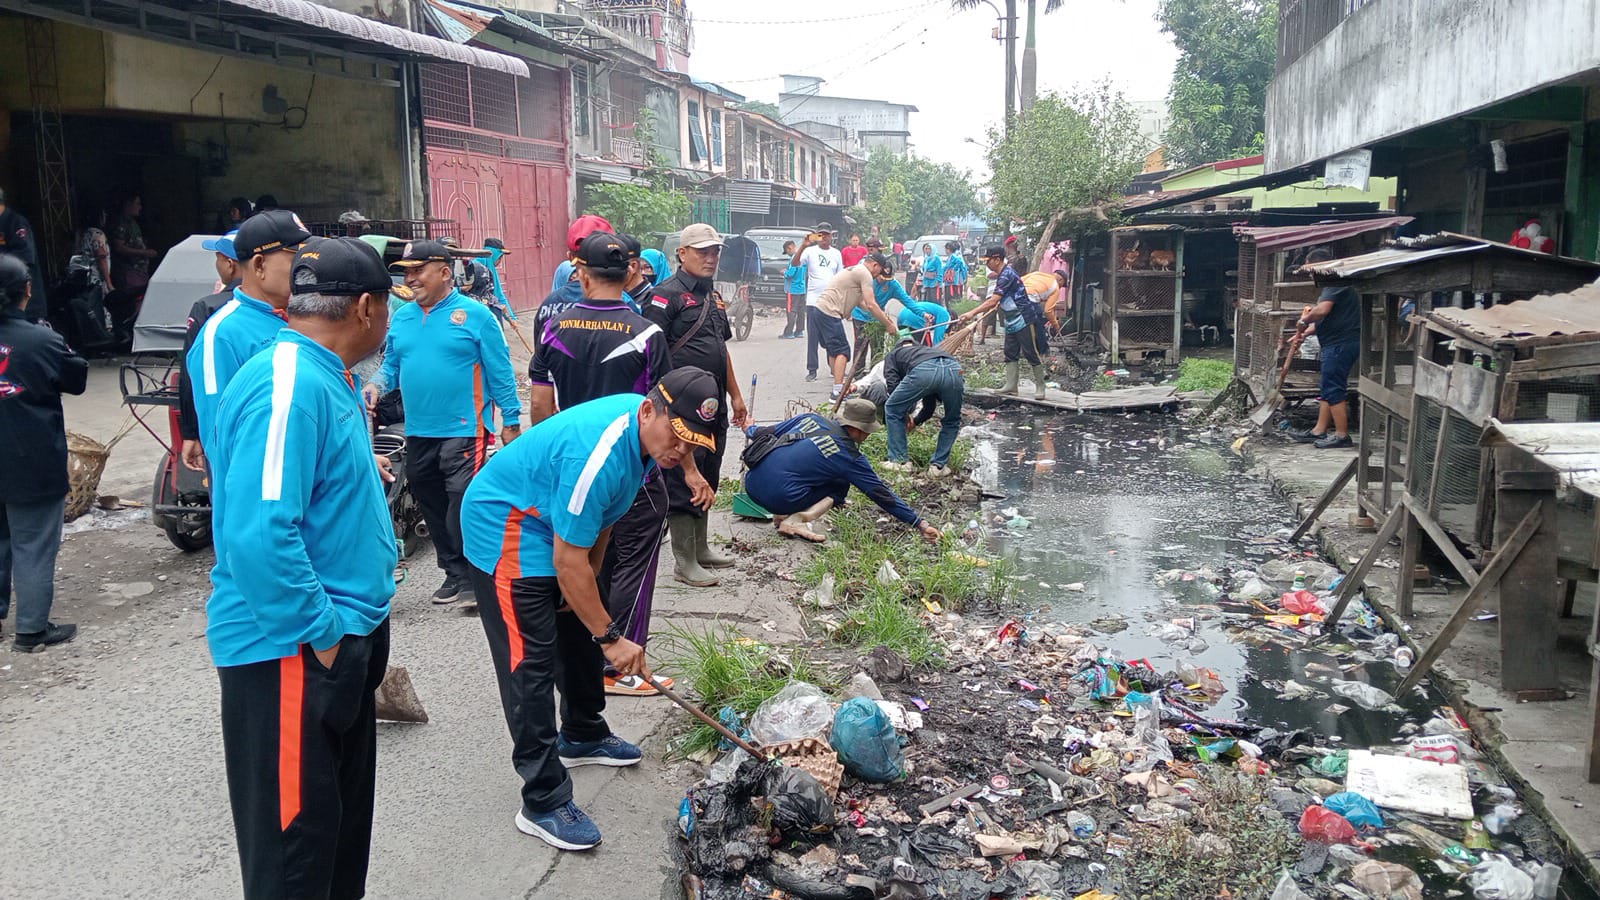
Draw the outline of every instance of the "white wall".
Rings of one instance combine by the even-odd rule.
[[[1356,11],[1274,80],[1268,90],[1266,121],[1266,168],[1273,172],[1315,161],[1348,149],[1359,148],[1550,85],[1600,66],[1600,0],[1377,0]]]

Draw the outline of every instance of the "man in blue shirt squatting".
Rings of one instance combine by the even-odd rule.
[[[310,240],[294,259],[286,329],[237,371],[216,409],[214,439],[206,446],[212,469],[216,559],[207,611],[207,639],[219,676],[225,761],[246,900],[359,898],[364,895],[372,822],[376,755],[374,693],[385,672],[389,651],[389,614],[397,555],[388,505],[366,425],[366,409],[350,367],[381,348],[387,330],[389,278],[376,251],[356,238]]]
[[[369,406],[388,389],[399,386],[405,409],[407,475],[409,487],[423,513],[445,581],[432,597],[436,604],[475,599],[462,547],[461,502],[469,482],[485,462],[496,407],[500,408],[502,444],[508,445],[520,432],[521,407],[504,333],[490,309],[456,291],[448,248],[434,240],[411,242],[394,266],[404,270],[406,284],[415,294],[415,301],[394,313],[381,370],[367,389]]]
[[[710,373],[692,366],[672,370],[644,397],[626,392],[569,407],[532,427],[524,437],[492,458],[468,489],[463,514],[473,578],[483,599],[479,607],[513,744],[512,762],[524,782],[515,823],[520,830],[562,850],[584,850],[602,842],[596,824],[574,803],[567,767],[584,765],[631,766],[641,761],[640,748],[613,734],[604,718],[603,666],[607,661],[623,676],[650,676],[642,647],[623,635],[623,625],[613,620],[601,599],[598,577],[614,525],[632,508],[648,472],[691,462],[695,447],[715,451],[723,386]],[[553,689],[562,693],[559,732]]]
[[[290,298],[290,270],[297,250],[311,236],[295,213],[279,209],[257,214],[244,221],[233,239],[239,282],[231,298],[206,320],[185,357],[185,369],[193,386],[193,412],[200,451],[211,449],[218,405],[225,390],[242,365],[274,341],[284,324],[283,311]],[[190,450],[184,457],[194,468],[203,463],[203,456]]]
[[[546,325],[539,336],[530,367],[530,424],[538,424],[561,410],[616,394],[646,395],[672,368],[665,333],[623,302],[626,280],[638,273],[631,253],[639,244],[627,236],[598,232],[585,238],[574,258],[585,299]],[[621,624],[624,636],[642,647],[647,643],[656,572],[669,503],[667,487],[660,471],[649,471],[628,512],[613,525],[600,574],[601,591],[612,621]],[[640,677],[606,673],[605,693],[629,696],[653,696],[657,689]],[[715,501],[715,491],[705,480],[689,456],[682,469],[703,509]]]
[[[774,514],[774,523],[781,534],[821,543],[826,537],[810,530],[809,525],[834,506],[843,504],[853,484],[887,513],[919,530],[931,544],[941,539],[940,531],[916,513],[879,478],[868,459],[858,450],[858,444],[880,428],[873,402],[857,398],[844,401],[838,421],[813,413],[802,414],[772,427],[748,427],[749,442],[743,460],[748,467],[745,477],[745,490],[755,502]]]

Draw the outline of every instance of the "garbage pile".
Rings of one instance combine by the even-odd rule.
[[[745,721],[728,709],[719,718],[771,755],[758,761],[729,744],[706,778],[687,792],[679,813],[687,897],[820,900],[1038,898],[1065,900],[1220,897],[1301,898],[1553,898],[1563,870],[1553,840],[1482,757],[1464,723],[1448,707],[1404,728],[1396,745],[1346,749],[1316,735],[1232,719],[1218,712],[1229,689],[1217,673],[1196,664],[1159,669],[1147,660],[1117,658],[1089,626],[1019,620],[980,626],[950,613],[926,618],[948,648],[949,667],[939,672],[912,671],[883,647],[864,657],[837,699],[812,685],[794,682]],[[1395,698],[1341,668],[1398,664],[1376,618],[1350,615],[1347,630],[1324,636],[1317,630],[1333,575],[1270,569],[1263,573],[1162,573],[1161,578],[1215,586],[1215,617],[1247,605],[1241,629],[1296,644],[1325,639],[1323,670],[1294,681],[1304,702],[1346,701],[1366,708],[1390,706]],[[1256,598],[1232,588],[1255,580],[1269,589]]]

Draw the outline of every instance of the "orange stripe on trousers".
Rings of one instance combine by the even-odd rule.
[[[487,411],[483,400],[484,392],[480,365],[475,364],[473,368],[473,403],[476,419],[474,424],[475,442],[473,461],[473,470],[474,474],[481,469],[485,461],[485,434],[486,428],[482,422]]]
[[[303,710],[304,666],[302,654],[297,653],[280,659],[280,688],[278,776],[280,816],[280,828],[286,830],[301,810],[302,714]]]
[[[524,646],[519,622],[516,615],[512,593],[512,582],[520,573],[520,551],[521,523],[527,514],[521,510],[512,510],[506,521],[501,553],[494,575],[496,597],[508,640],[508,671],[516,671],[524,657]]]

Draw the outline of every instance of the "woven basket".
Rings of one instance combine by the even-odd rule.
[[[69,489],[65,507],[64,520],[70,522],[88,512],[96,499],[100,481],[110,454],[110,447],[79,433],[68,431],[66,435],[68,451],[68,469]]]
[[[838,760],[836,752],[826,743],[816,738],[804,738],[799,740],[783,742],[763,747],[764,751],[779,757],[785,765],[801,769],[814,777],[827,791],[830,798],[837,798],[844,769]]]

